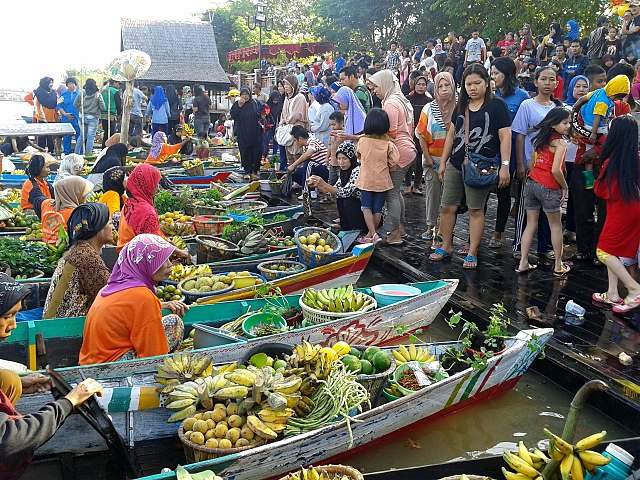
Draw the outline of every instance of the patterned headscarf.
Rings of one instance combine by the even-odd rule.
[[[318,103],[323,104],[329,103],[331,99],[331,93],[326,87],[322,86],[316,86],[311,88],[311,92]]]
[[[103,173],[102,189],[104,192],[111,191],[115,191],[121,196],[125,193],[124,181],[126,174],[124,167],[112,167]]]
[[[84,156],[77,154],[69,154],[64,156],[58,169],[56,178],[55,183],[69,176],[75,176],[80,175],[85,163]]]
[[[0,316],[5,314],[15,306],[19,302],[28,296],[30,292],[30,288],[17,282],[11,277],[4,273],[0,273]]]
[[[343,86],[338,91],[333,97],[334,101],[342,105],[346,106],[347,110],[345,116],[345,120],[344,124],[346,133],[352,135],[360,134],[364,129],[364,125],[366,114],[360,102],[353,92],[349,87]]]
[[[70,245],[74,245],[78,241],[91,239],[105,227],[110,219],[110,215],[108,207],[102,203],[87,203],[81,205],[74,209],[67,223]]]
[[[153,159],[157,159],[161,152],[163,144],[167,143],[167,137],[165,133],[161,131],[159,131],[154,134],[152,141],[152,145],[149,151],[149,156]]]
[[[158,235],[148,234],[141,234],[133,238],[122,250],[106,285],[102,290],[100,294],[105,297],[123,290],[138,287],[146,287],[155,292],[153,276],[170,257],[177,248]]]
[[[341,185],[343,186],[347,184],[353,170],[358,164],[356,150],[356,145],[351,141],[345,141],[341,144],[340,144],[336,151],[336,155],[341,154],[347,157],[350,161],[350,168],[346,170],[339,169],[339,174],[341,181]]]
[[[58,211],[69,208],[75,208],[80,205],[88,194],[92,191],[94,186],[90,181],[78,176],[69,176],[59,181],[54,184],[55,200],[55,209]]]
[[[143,233],[154,233],[159,231],[160,227],[158,216],[154,206],[154,195],[162,177],[160,171],[154,166],[147,164],[139,164],[134,169],[128,178],[127,185],[128,198],[123,208],[122,212],[127,223],[136,235]]]

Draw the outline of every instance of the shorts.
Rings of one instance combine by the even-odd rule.
[[[446,207],[458,207],[464,205],[466,200],[466,204],[470,210],[483,210],[485,203],[491,190],[495,186],[491,186],[484,188],[476,188],[467,186],[463,181],[462,172],[452,165],[449,160],[446,166],[443,185],[443,189],[441,201],[441,206]]]
[[[383,208],[385,203],[386,196],[386,192],[373,192],[369,191],[361,190],[361,209],[364,210],[366,209],[371,211],[373,214],[377,214],[382,213]]]
[[[540,184],[533,180],[529,179],[526,184],[524,193],[525,199],[524,205],[526,210],[540,210],[540,207],[546,213],[556,213],[561,211],[562,193],[562,189],[550,189]]]
[[[622,263],[624,267],[630,267],[636,265],[639,261],[638,257],[634,258],[624,257],[618,257]],[[613,256],[597,247],[596,252],[596,257],[601,263],[605,263],[607,258]]]

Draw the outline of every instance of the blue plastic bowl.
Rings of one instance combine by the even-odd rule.
[[[382,307],[390,305],[409,298],[414,297],[420,294],[421,290],[415,287],[403,284],[382,284],[371,287],[371,290],[378,304],[378,307]]]

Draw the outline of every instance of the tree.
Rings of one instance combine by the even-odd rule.
[[[74,77],[78,82],[78,86],[82,88],[86,79],[91,78],[95,80],[98,86],[101,86],[103,82],[109,78],[107,73],[105,70],[97,69],[87,69],[89,70],[74,68],[66,68],[63,81],[70,77]]]

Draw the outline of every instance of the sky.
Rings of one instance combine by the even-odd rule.
[[[60,82],[66,68],[106,68],[120,50],[120,17],[175,19],[188,19],[210,7],[224,3],[226,0],[108,0],[101,2],[86,1],[72,2],[58,2],[51,0],[18,0],[3,2],[2,23],[0,27],[0,45],[4,46],[3,50],[4,66],[0,74],[0,88],[32,89],[36,87],[40,78],[49,76]],[[188,55],[188,45],[184,50]]]

